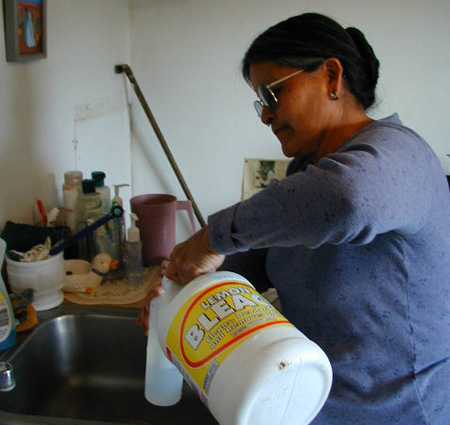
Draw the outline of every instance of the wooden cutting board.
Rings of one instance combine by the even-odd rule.
[[[65,301],[78,304],[87,305],[102,305],[121,306],[129,308],[140,308],[144,305],[147,294],[151,289],[160,283],[160,267],[156,266],[146,269],[145,273],[143,286],[136,286],[130,285],[126,279],[108,281],[103,283],[93,294],[81,293],[64,293]]]

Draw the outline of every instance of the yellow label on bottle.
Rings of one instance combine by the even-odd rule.
[[[270,326],[292,326],[269,302],[250,286],[237,282],[221,282],[196,294],[187,301],[175,317],[168,332],[166,343],[167,347],[167,353],[173,362],[183,369],[184,376],[198,391],[201,397],[205,402],[212,379],[221,364],[228,356],[254,334]]]
[[[6,340],[10,333],[12,328],[12,323],[8,312],[8,308],[6,296],[0,291],[0,343]]]

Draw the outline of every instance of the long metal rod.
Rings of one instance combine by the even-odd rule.
[[[125,73],[134,89],[136,95],[139,100],[144,111],[154,131],[179,182],[187,198],[191,201],[195,215],[201,226],[201,227],[205,227],[206,223],[195,201],[173,156],[162,133],[150,108],[129,65],[125,64],[115,65],[115,73]]]

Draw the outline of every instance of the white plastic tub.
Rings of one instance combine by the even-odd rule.
[[[33,305],[37,311],[47,310],[55,307],[61,304],[64,298],[62,288],[65,276],[63,253],[41,261],[26,263],[28,262],[20,262],[12,260],[6,257],[8,278],[11,289],[14,293],[19,293],[29,288],[34,289],[34,298]]]

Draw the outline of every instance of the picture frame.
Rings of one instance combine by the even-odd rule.
[[[255,194],[269,186],[273,180],[282,181],[285,177],[290,160],[284,159],[245,159],[242,186],[241,200],[247,200]]]
[[[47,47],[46,0],[3,0],[6,56],[7,62],[26,62],[47,57]]]

